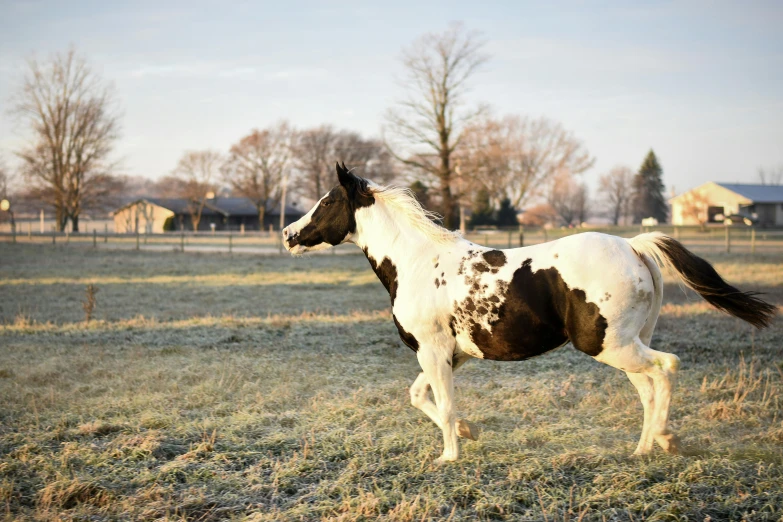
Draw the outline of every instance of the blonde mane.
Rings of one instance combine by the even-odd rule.
[[[421,232],[432,241],[439,244],[446,244],[462,237],[459,232],[447,230],[433,221],[441,219],[439,215],[423,208],[410,189],[396,186],[386,186],[370,185],[370,191],[374,197],[381,201],[395,211],[395,215],[401,217],[414,228]]]

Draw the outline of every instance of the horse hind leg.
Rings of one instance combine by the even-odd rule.
[[[603,351],[595,359],[625,371],[639,392],[645,411],[645,421],[636,454],[646,454],[652,450],[652,441],[656,442],[667,452],[676,454],[679,450],[679,440],[669,427],[669,413],[672,393],[676,382],[676,376],[679,366],[679,359],[676,355],[657,351],[650,348],[637,337],[627,345]]]
[[[643,406],[644,418],[642,431],[639,442],[633,455],[643,455],[651,452],[653,445],[653,438],[651,434],[651,428],[654,411],[654,392],[653,381],[646,374],[626,372],[627,376],[638,392]]]

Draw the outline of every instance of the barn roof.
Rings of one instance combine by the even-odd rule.
[[[219,197],[207,201],[202,212],[203,216],[217,215],[230,216],[257,216],[258,212],[254,202],[248,198],[236,197]],[[189,214],[191,202],[184,198],[168,198],[142,197],[132,201],[114,211],[114,213],[143,201],[165,208],[177,214]],[[269,200],[266,206],[266,214],[272,216],[280,214],[280,204]],[[304,215],[303,211],[291,205],[286,205],[286,215]]]
[[[716,182],[716,184],[726,189],[736,193],[756,203],[779,203],[783,202],[783,186],[777,185],[745,184]]]

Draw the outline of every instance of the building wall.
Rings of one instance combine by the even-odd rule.
[[[160,233],[164,232],[164,222],[170,217],[174,216],[173,212],[163,207],[146,202],[140,202],[127,207],[114,214],[114,228],[116,233]]]

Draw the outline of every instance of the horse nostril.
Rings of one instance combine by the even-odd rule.
[[[284,228],[286,229],[283,229],[283,234],[284,238],[288,238],[289,233],[288,228]]]

